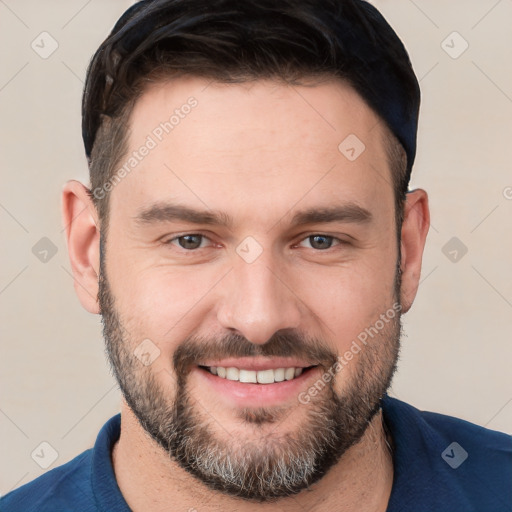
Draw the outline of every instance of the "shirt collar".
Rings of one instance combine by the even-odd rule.
[[[111,455],[113,447],[120,437],[121,423],[121,414],[119,413],[106,422],[98,434],[92,453],[91,474],[91,482],[93,493],[98,509],[103,512],[131,512],[120,490],[115,477]]]

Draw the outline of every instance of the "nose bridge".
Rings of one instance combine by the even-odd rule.
[[[255,261],[245,260],[243,256],[235,255],[233,266],[233,271],[229,273],[228,281],[222,289],[223,293],[218,309],[218,320],[225,329],[234,329],[254,344],[265,344],[274,333],[281,329],[292,328],[297,328],[301,317],[297,298],[285,283],[285,276],[281,276],[277,265],[272,260],[271,250],[261,252]]]

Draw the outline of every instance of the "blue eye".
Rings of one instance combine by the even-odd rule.
[[[326,235],[319,234],[315,234],[308,237],[303,240],[304,241],[308,240],[312,248],[320,250],[325,250],[331,248],[335,240],[339,240],[334,237]]]

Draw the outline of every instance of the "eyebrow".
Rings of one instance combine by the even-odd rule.
[[[156,203],[145,208],[141,209],[135,217],[137,223],[143,225],[165,222],[179,221],[197,224],[226,227],[230,230],[234,224],[233,218],[225,212],[213,210],[197,210],[188,206],[166,203]],[[297,212],[293,217],[290,223],[290,228],[305,224],[339,222],[347,222],[361,224],[367,224],[373,219],[370,211],[354,203],[349,203],[330,207],[312,208]]]

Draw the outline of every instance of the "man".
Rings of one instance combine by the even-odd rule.
[[[86,310],[102,315],[108,357],[123,394],[122,411],[103,426],[94,448],[11,493],[0,502],[2,511],[27,510],[141,511],[182,510],[497,511],[512,510],[512,438],[451,417],[422,412],[386,395],[397,363],[402,315],[410,309],[417,291],[429,219],[427,193],[422,190],[407,191],[414,159],[420,95],[417,81],[401,41],[374,7],[360,0],[215,0],[159,0],[138,2],[123,15],[90,62],[83,100],[83,133],[91,180],[90,188],[72,180],[64,188],[63,213],[77,293]]]

